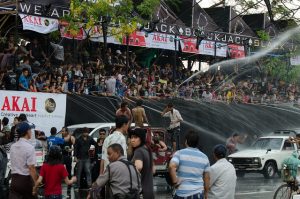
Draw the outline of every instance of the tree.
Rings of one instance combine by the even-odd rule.
[[[259,12],[260,13],[271,11],[271,15],[273,16],[275,20],[284,20],[293,19],[298,22],[300,22],[300,0],[247,0],[239,1],[241,0],[236,0],[234,1],[225,1],[226,5],[229,5],[234,7],[238,14],[250,14]],[[213,7],[217,6],[222,5],[224,4],[224,0],[217,0],[219,1],[215,1],[215,5],[211,6]],[[200,1],[200,6],[202,5]]]
[[[98,26],[102,30],[104,41],[104,55],[105,57],[107,36],[113,36],[121,40],[124,37],[128,38],[134,31],[136,31],[140,24],[144,24],[147,20],[151,19],[154,10],[159,4],[161,0],[141,0],[137,2],[133,0],[97,0],[94,4],[88,1],[76,0],[70,0],[70,15],[66,16],[61,19],[67,23],[66,31],[69,31],[73,36],[77,35],[78,31],[82,28],[86,31],[89,36],[90,31],[93,27]],[[128,39],[127,40],[127,46],[128,44]]]

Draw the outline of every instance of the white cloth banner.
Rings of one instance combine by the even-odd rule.
[[[227,44],[218,42],[216,44],[216,56],[221,57],[227,57],[228,48]]]
[[[214,56],[215,54],[215,43],[214,41],[202,40],[199,47],[199,54],[205,55],[209,55]]]
[[[39,93],[29,92],[7,91],[0,91],[0,101],[1,119],[5,117],[9,118],[10,124],[13,122],[14,117],[18,116],[22,113],[26,114],[28,121],[36,125],[36,130],[44,131],[46,135],[50,135],[50,131],[51,127],[55,127],[60,130],[65,124],[66,106],[66,94],[59,94]]]
[[[149,48],[167,49],[168,50],[175,50],[175,45],[174,36],[169,34],[159,33],[149,33],[147,37],[146,38],[146,47]],[[177,45],[177,50],[179,49]],[[177,43],[178,45],[178,42]]]
[[[21,19],[22,19],[23,29],[24,30],[31,30],[39,33],[46,34],[50,33],[54,31],[58,30],[58,24],[59,24],[57,19],[54,19],[37,16],[27,15],[23,14],[19,14]]]
[[[294,56],[290,58],[290,64],[293,65],[300,65],[300,55],[296,56]]]

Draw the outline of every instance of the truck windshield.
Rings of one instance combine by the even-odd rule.
[[[263,149],[268,150],[266,149],[276,150],[280,150],[282,143],[283,139],[281,138],[261,138],[257,140],[252,146],[252,148],[257,149]]]

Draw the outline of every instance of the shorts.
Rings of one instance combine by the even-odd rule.
[[[171,138],[171,142],[177,142],[178,137],[177,139],[178,136],[179,138],[180,128],[181,127],[176,127],[172,129],[168,129],[167,132],[170,134]]]

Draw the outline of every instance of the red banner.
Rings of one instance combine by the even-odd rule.
[[[244,46],[242,46],[234,44],[229,44],[228,47],[230,57],[235,59],[240,58],[246,57],[245,56],[245,51]]]

